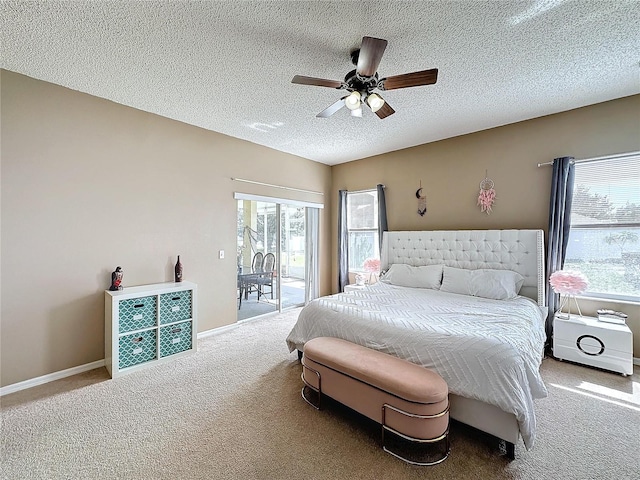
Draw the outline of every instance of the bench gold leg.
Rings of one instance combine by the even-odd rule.
[[[427,419],[440,417],[448,413],[449,407],[439,414],[431,415],[422,415],[412,414],[399,409],[388,404],[384,404],[382,407],[381,444],[384,451],[409,464],[421,466],[429,466],[438,464],[444,461],[450,454],[449,432],[448,428],[441,436],[431,439],[419,439],[405,435],[386,425],[386,408],[390,409],[404,415],[415,418]],[[385,441],[385,431],[390,432],[399,437],[410,442],[419,443],[434,443],[444,441],[444,451],[441,457],[433,461],[426,462],[409,459],[402,455],[387,448]]]
[[[309,404],[318,410],[322,409],[321,408],[321,400],[322,396],[321,385],[321,376],[319,372],[307,366],[302,362],[303,367],[303,371],[301,375],[302,380],[305,385],[302,389],[301,394],[303,399]],[[304,368],[316,374],[318,381],[318,388],[316,388],[307,382],[304,375]],[[318,397],[317,405],[307,398],[305,394],[305,389],[308,388],[317,393]]]

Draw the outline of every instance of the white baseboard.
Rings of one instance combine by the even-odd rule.
[[[240,325],[237,323],[232,324],[214,328],[197,334],[197,338],[199,339],[210,336],[221,334],[234,329]]]
[[[640,358],[638,358],[634,357],[633,361],[634,365],[636,365],[640,366]]]
[[[105,361],[103,359],[97,361],[45,375],[6,386],[0,388],[0,396],[2,396],[22,390],[40,385],[64,378],[98,368],[105,366]]]
[[[12,393],[40,385],[81,373],[105,366],[105,359],[97,361],[63,370],[2,387],[0,387],[0,397]],[[220,334],[238,327],[240,325],[236,323],[201,332],[196,335],[198,339],[209,336]]]
[[[219,327],[214,328],[197,334],[197,338],[199,339],[210,336],[221,334],[234,329],[242,326],[246,324],[258,320],[266,318],[264,317],[272,316],[280,312],[271,312],[253,317],[247,318],[248,319],[239,320],[235,323]]]

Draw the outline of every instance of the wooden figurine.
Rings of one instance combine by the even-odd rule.
[[[111,285],[109,289],[111,291],[115,291],[122,290],[123,288],[122,283],[123,273],[122,269],[119,265],[111,275]]]

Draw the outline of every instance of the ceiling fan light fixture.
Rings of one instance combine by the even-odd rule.
[[[378,111],[384,105],[385,101],[378,95],[374,93],[373,93],[368,96],[366,101],[371,109],[374,113]]]
[[[348,109],[353,110],[360,108],[361,102],[361,94],[357,91],[353,91],[345,100],[345,104]]]

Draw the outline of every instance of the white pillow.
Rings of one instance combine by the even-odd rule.
[[[381,281],[394,285],[417,288],[422,288],[439,289],[442,279],[443,265],[432,265],[415,267],[405,264],[393,264],[381,279]]]
[[[525,279],[519,273],[508,270],[498,270],[486,269],[470,270],[444,266],[443,278],[440,290],[444,292],[455,293],[480,297],[499,300],[505,300],[515,298],[518,294]]]

